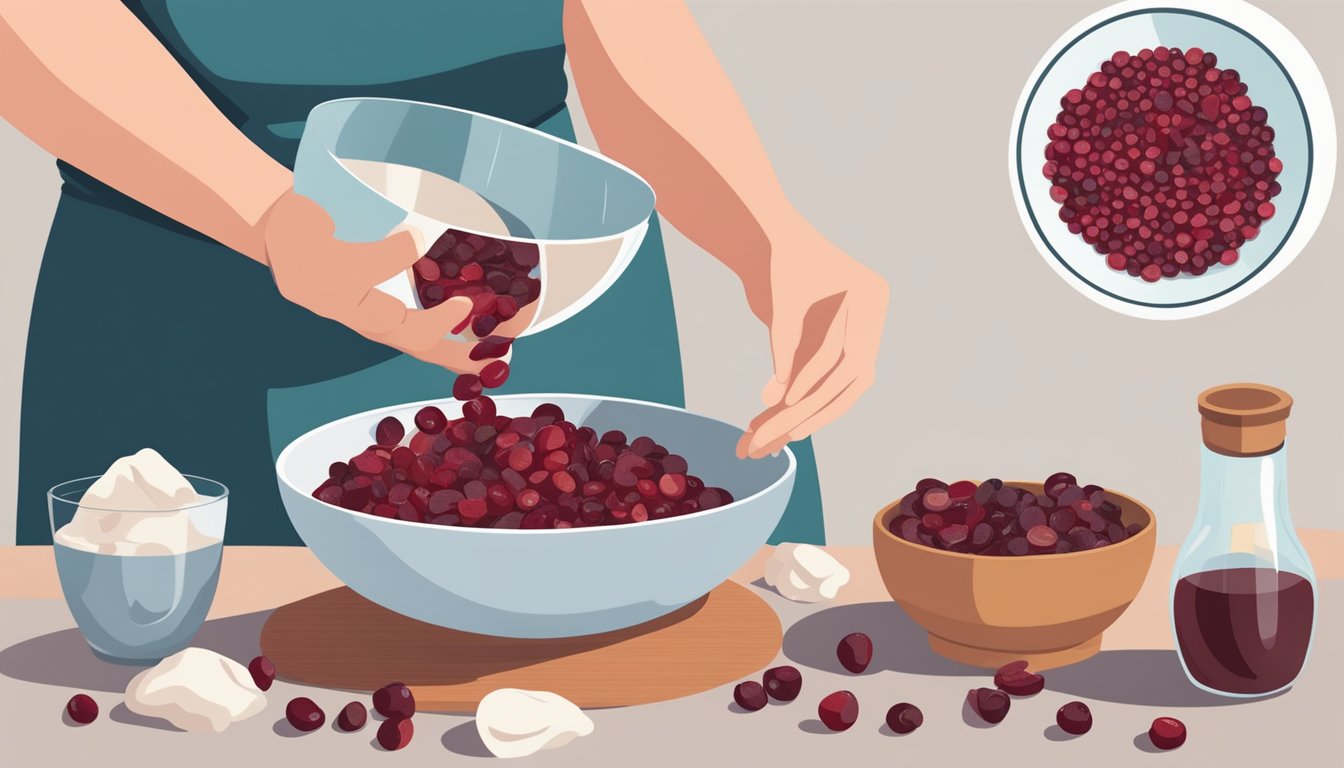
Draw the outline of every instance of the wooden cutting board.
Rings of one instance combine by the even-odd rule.
[[[276,664],[280,679],[315,686],[369,692],[396,680],[411,686],[419,710],[472,713],[485,693],[507,687],[557,692],[583,708],[627,706],[678,698],[754,676],[773,661],[783,642],[781,625],[774,611],[747,587],[727,581],[705,597],[666,616],[633,628],[590,636],[542,640],[493,637],[457,631],[416,621],[374,604],[344,586],[277,608],[267,621],[260,636],[262,652]]]

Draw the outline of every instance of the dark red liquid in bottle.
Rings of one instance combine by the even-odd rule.
[[[1302,668],[1311,638],[1314,598],[1312,584],[1297,574],[1265,568],[1231,568],[1197,573],[1179,580],[1174,593],[1174,622],[1180,652],[1191,676],[1210,689],[1237,694],[1271,693],[1291,683]]]

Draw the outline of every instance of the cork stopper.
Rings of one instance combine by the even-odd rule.
[[[1286,423],[1293,401],[1289,394],[1275,387],[1252,383],[1236,383],[1213,387],[1201,393],[1198,399],[1203,441],[1210,450],[1229,456],[1259,456],[1274,452],[1284,445],[1286,437]]]

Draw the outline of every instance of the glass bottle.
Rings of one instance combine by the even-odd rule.
[[[1171,587],[1172,624],[1181,662],[1189,679],[1201,689],[1227,696],[1251,697],[1272,694],[1290,686],[1304,665],[1312,640],[1318,593],[1314,571],[1290,521],[1287,486],[1286,423],[1293,401],[1285,391],[1258,384],[1231,384],[1208,389],[1197,398],[1202,420],[1201,488],[1196,521],[1178,556]]]

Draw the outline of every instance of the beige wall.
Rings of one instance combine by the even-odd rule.
[[[877,385],[858,408],[817,437],[829,536],[836,542],[864,542],[874,509],[925,475],[1038,479],[1059,468],[1136,495],[1157,509],[1164,542],[1180,541],[1191,523],[1198,490],[1198,425],[1193,400],[1200,389],[1223,381],[1258,379],[1286,388],[1298,399],[1290,425],[1294,513],[1299,526],[1344,528],[1332,503],[1344,449],[1344,368],[1338,332],[1344,313],[1338,294],[1344,279],[1344,226],[1337,198],[1310,246],[1273,284],[1214,316],[1172,323],[1142,321],[1110,313],[1068,288],[1035,253],[1018,221],[1004,169],[1008,126],[1021,86],[1042,52],[1059,34],[1103,2],[696,1],[691,5],[751,112],[793,201],[833,238],[890,278],[893,300]],[[770,365],[765,332],[750,318],[735,280],[718,264],[673,233],[668,236],[690,406],[698,411],[743,422],[751,416]],[[12,331],[0,339],[0,359],[9,362],[0,387],[0,508],[13,508],[20,374],[32,286],[57,190],[51,159],[0,122],[0,257],[10,270],[0,285],[0,321]],[[1278,0],[1260,3],[1296,33],[1315,57],[1335,98],[1337,122],[1344,125],[1344,51],[1338,43],[1344,5],[1334,0]],[[0,513],[0,543],[12,538],[13,517]],[[716,334],[723,327],[736,328],[731,346]]]

